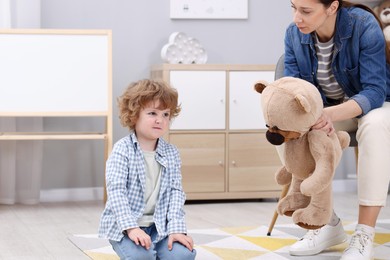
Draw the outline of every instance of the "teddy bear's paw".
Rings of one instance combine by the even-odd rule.
[[[298,209],[300,209],[304,208],[309,204],[310,200],[311,199],[305,196],[300,193],[291,193],[293,194],[289,194],[279,201],[277,208],[277,212],[281,215],[292,216],[294,212]]]
[[[309,205],[310,201],[311,198],[302,194],[303,193],[297,192],[292,192],[288,194],[284,198],[279,201],[279,205],[282,204],[284,204],[286,208],[289,208],[293,210],[305,208]]]
[[[287,185],[291,183],[291,177],[290,179],[280,178],[276,177],[275,180],[276,178],[276,183],[281,186],[283,186]]]
[[[284,200],[279,202],[277,207],[277,211],[279,215],[283,215],[291,217],[293,214],[295,210],[295,207],[294,209],[289,205],[288,201]]]
[[[292,217],[292,216],[295,211],[282,208],[279,208],[278,206],[277,210],[278,214],[282,216],[283,215],[288,217]]]
[[[291,183],[292,178],[292,174],[289,172],[287,170],[283,165],[277,172],[275,178],[276,182],[280,185],[286,185]]]
[[[328,211],[314,207],[310,204],[307,208],[301,209],[295,211],[292,217],[293,218],[293,222],[302,227],[307,226],[304,228],[311,229],[317,229],[329,223],[330,217],[329,218],[330,215]]]
[[[326,225],[310,225],[306,223],[298,222],[300,223],[295,223],[302,228],[310,230],[314,230],[322,228],[322,227]]]

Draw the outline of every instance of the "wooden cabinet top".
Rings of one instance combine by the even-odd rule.
[[[165,63],[164,64],[152,65],[152,71],[156,71],[179,70],[191,71],[196,70],[209,70],[238,71],[262,71],[262,70],[266,71],[275,70],[275,65],[269,64],[171,64]]]

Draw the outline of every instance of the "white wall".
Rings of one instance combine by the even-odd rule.
[[[12,20],[12,27],[17,28],[40,28],[41,22],[40,24],[41,12],[41,0],[11,0]]]
[[[120,126],[116,107],[116,98],[130,82],[143,78],[149,77],[149,70],[151,65],[161,63],[160,51],[172,32],[180,31],[198,39],[208,54],[208,63],[251,64],[274,64],[283,51],[284,30],[291,21],[291,8],[290,0],[249,0],[249,18],[245,20],[170,20],[169,15],[169,0],[145,0],[139,1],[117,0],[41,0],[41,28],[92,29],[111,29],[113,33],[113,75],[114,117],[114,141],[127,134],[127,130]],[[44,169],[42,181],[42,189],[52,189],[94,187],[103,186],[104,163],[102,153],[103,148],[98,141],[70,142],[46,142],[44,146]],[[65,118],[61,120],[45,119],[44,124],[46,129],[66,128],[87,129],[94,125],[103,125],[98,121],[89,121],[70,119]],[[344,178],[350,171],[354,171],[354,159],[347,156],[347,162],[343,162],[338,178]]]

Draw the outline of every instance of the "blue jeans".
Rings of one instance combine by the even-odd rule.
[[[122,260],[153,260],[157,259],[164,260],[168,259],[171,260],[191,260],[195,259],[196,254],[196,250],[191,251],[181,244],[175,241],[173,244],[172,250],[168,250],[168,237],[165,238],[157,243],[156,244],[152,243],[148,251],[140,245],[136,245],[126,234],[121,241],[117,241],[109,240],[114,250],[120,258]],[[157,237],[157,231],[154,224],[149,227],[142,227],[141,229],[150,236],[152,241]]]

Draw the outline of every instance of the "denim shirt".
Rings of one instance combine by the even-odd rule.
[[[123,231],[129,228],[138,227],[137,221],[143,214],[145,207],[144,199],[146,171],[144,163],[144,158],[135,134],[132,133],[117,142],[114,146],[113,150],[108,159],[106,165],[106,183],[108,199],[101,217],[99,229],[99,237],[117,241],[120,241],[124,235]],[[186,233],[185,215],[184,210],[185,194],[182,189],[181,162],[177,148],[160,138],[157,145],[156,152],[156,160],[162,165],[161,180],[161,185],[153,219],[158,233],[155,243],[172,233]]]
[[[349,98],[355,100],[359,105],[363,111],[361,116],[366,114],[371,110],[382,106],[385,101],[390,101],[390,66],[386,62],[386,55],[385,50],[386,46],[383,33],[375,17],[370,13],[360,8],[354,7],[349,8],[342,8],[337,12],[336,27],[334,38],[334,52],[331,67],[334,75],[338,83]],[[330,105],[326,100],[325,95],[318,86],[317,78],[316,74],[318,65],[318,61],[313,39],[311,34],[305,34],[301,33],[295,24],[291,24],[286,30],[285,39],[285,68],[284,75],[301,78],[317,86],[323,98],[325,106]]]

